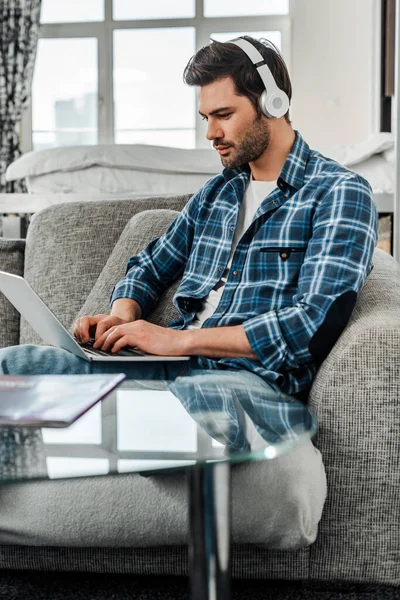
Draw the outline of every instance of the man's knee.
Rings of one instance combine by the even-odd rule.
[[[6,347],[0,350],[0,373],[7,375],[35,375],[58,374],[86,374],[90,373],[90,363],[77,357],[65,350],[58,348],[42,346],[28,345]]]
[[[26,367],[29,355],[28,346],[12,346],[0,349],[0,370],[1,374],[17,375],[26,373]]]

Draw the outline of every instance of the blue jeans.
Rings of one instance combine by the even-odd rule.
[[[191,369],[192,361],[169,361],[165,362],[151,361],[146,362],[138,361],[130,361],[90,362],[76,356],[65,350],[52,347],[29,345],[21,345],[0,349],[0,374],[8,375],[41,375],[52,374],[57,375],[102,374],[125,373],[128,379],[139,379],[172,380],[179,376],[186,375]]]

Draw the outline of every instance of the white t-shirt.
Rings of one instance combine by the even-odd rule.
[[[251,179],[248,184],[240,207],[235,234],[232,245],[231,252],[227,267],[222,275],[221,279],[207,297],[203,301],[202,308],[196,314],[192,323],[185,328],[187,329],[199,329],[202,325],[216,310],[221,298],[230,270],[234,253],[238,243],[245,232],[246,232],[252,221],[255,213],[263,201],[276,187],[276,181],[255,181]]]

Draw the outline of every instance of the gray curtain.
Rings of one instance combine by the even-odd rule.
[[[40,24],[40,14],[41,0],[0,0],[0,193],[26,192],[25,185],[21,181],[11,182],[5,182],[5,172],[8,165],[20,156],[19,137],[20,124],[24,110],[28,106]]]
[[[385,36],[384,67],[384,93],[386,97],[390,97],[394,95],[395,79],[395,32],[396,10],[396,4],[395,0],[387,0],[386,5]]]

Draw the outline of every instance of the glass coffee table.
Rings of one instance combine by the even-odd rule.
[[[230,504],[230,470],[233,465],[247,461],[272,460],[310,439],[316,431],[316,418],[302,402],[267,387],[256,385],[254,376],[237,380],[230,371],[214,372],[206,371],[198,375],[178,378],[172,381],[129,380],[67,429],[0,428],[0,486],[9,482],[105,476],[111,474],[140,473],[144,476],[186,470],[188,482],[189,516],[189,573],[191,598],[195,600],[226,600],[230,598],[231,557],[230,548],[231,517]]]

